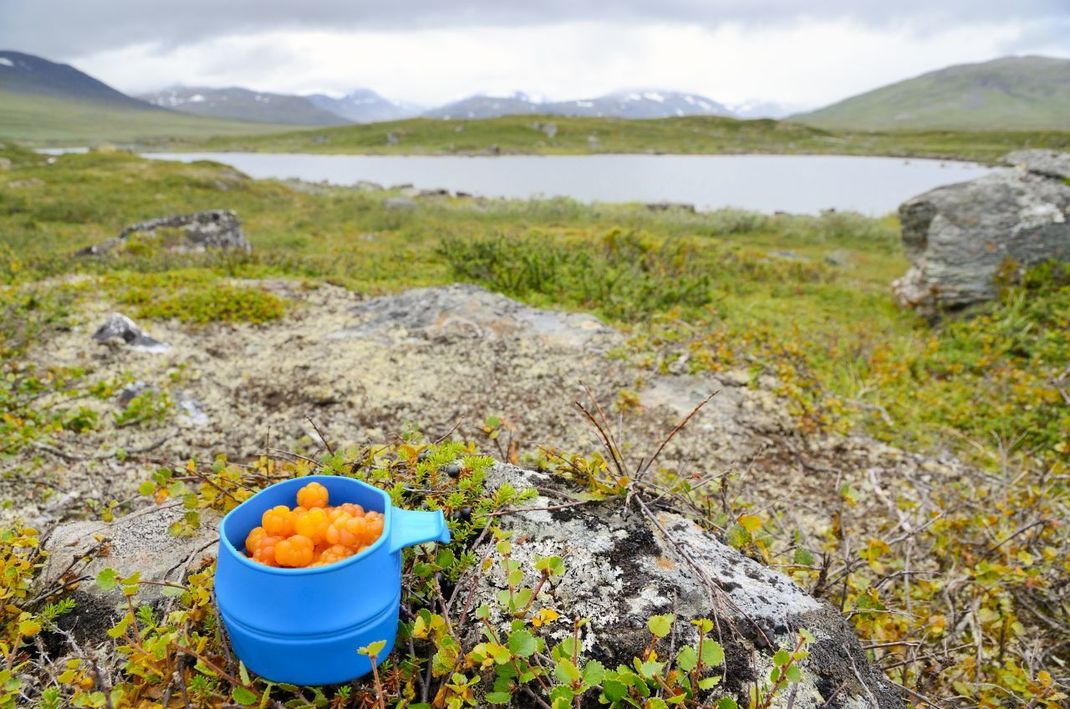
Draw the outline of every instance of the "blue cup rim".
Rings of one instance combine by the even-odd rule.
[[[391,511],[393,506],[389,495],[384,491],[357,479],[339,475],[310,475],[279,481],[264,488],[226,514],[219,524],[219,535],[220,555],[225,550],[242,564],[255,571],[286,576],[312,575],[333,572],[358,562],[375,552],[384,544],[390,532],[392,515]],[[303,485],[311,482],[338,481],[363,487],[381,496],[384,502],[384,524],[383,531],[375,542],[358,553],[343,560],[322,566],[299,568],[272,567],[255,561],[246,556],[243,550],[237,549],[230,541],[224,530],[228,522],[237,511],[247,505],[255,507],[256,500],[275,487],[285,485],[292,485],[299,480]]]

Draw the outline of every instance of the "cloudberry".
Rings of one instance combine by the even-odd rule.
[[[297,501],[300,506],[308,508],[323,508],[327,506],[329,498],[327,489],[321,484],[317,482],[311,482],[299,489],[297,496]]]
[[[261,541],[266,534],[265,530],[261,527],[255,527],[248,535],[245,544],[246,551],[249,555],[253,555],[256,548],[260,545]]]
[[[314,544],[310,538],[297,534],[276,543],[274,551],[276,562],[281,566],[294,568],[305,567],[312,563],[314,558]]]
[[[286,537],[292,534],[294,530],[293,523],[293,515],[290,509],[282,505],[279,505],[265,512],[262,517],[262,525],[264,529],[269,535]]]
[[[313,508],[305,514],[296,519],[294,525],[295,532],[312,540],[314,544],[318,544],[324,541],[326,531],[330,525],[326,512],[320,508]]]

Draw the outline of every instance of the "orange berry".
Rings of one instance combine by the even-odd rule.
[[[278,542],[275,546],[275,560],[281,566],[293,568],[305,567],[312,563],[314,558],[314,545],[311,539],[302,535],[298,534]]]
[[[311,482],[299,489],[297,496],[297,501],[299,505],[307,508],[322,508],[327,506],[329,498],[328,490],[321,484],[317,482]]]
[[[245,549],[250,556],[253,555],[254,551],[259,545],[266,533],[263,527],[255,527],[247,536],[245,544]]]
[[[260,540],[259,544],[255,549],[253,555],[253,559],[268,566],[277,566],[275,555],[276,545],[284,540],[280,537],[270,536],[263,536]]]
[[[262,517],[262,526],[269,535],[276,536],[287,537],[293,534],[294,528],[293,514],[290,509],[281,505],[273,508],[265,512]]]
[[[359,516],[364,514],[364,509],[360,505],[353,503],[345,503],[340,506],[345,512],[351,516]]]
[[[305,514],[296,519],[294,525],[295,532],[312,540],[314,544],[319,544],[324,541],[325,534],[327,529],[330,525],[324,510],[320,508],[313,508]]]

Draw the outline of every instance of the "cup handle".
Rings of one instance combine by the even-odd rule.
[[[416,511],[394,508],[390,511],[392,515],[389,548],[391,553],[397,552],[405,547],[431,541],[436,541],[442,543],[449,543],[451,538],[445,518],[441,511]]]

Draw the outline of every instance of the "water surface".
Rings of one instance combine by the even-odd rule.
[[[989,168],[970,163],[879,157],[780,155],[616,155],[471,157],[449,156],[379,156],[245,153],[207,153],[145,154],[152,158],[187,161],[208,160],[226,163],[255,178],[295,178],[347,186],[363,179],[389,186],[407,183],[422,189],[445,189],[486,196],[521,198],[566,196],[585,202],[685,202],[703,210],[730,207],[767,212],[816,213],[824,209],[852,210],[875,216],[894,211],[903,200],[937,186],[969,180],[987,173]]]

